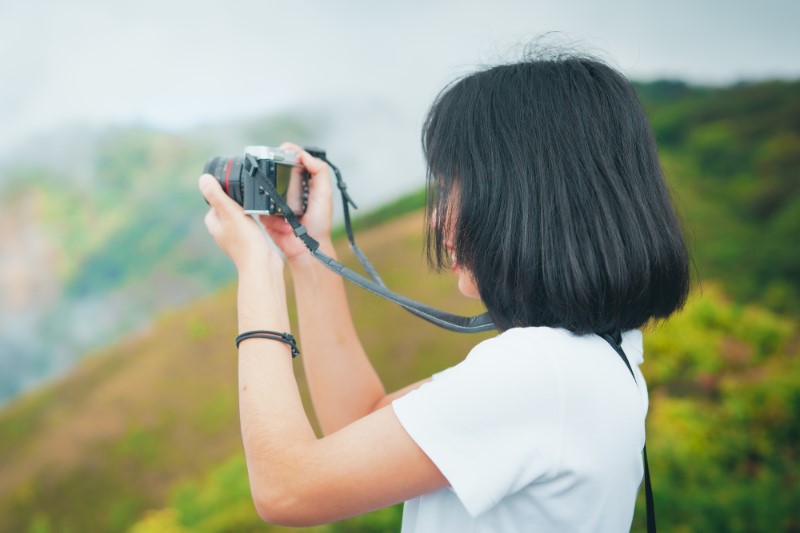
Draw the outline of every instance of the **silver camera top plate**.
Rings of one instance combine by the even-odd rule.
[[[274,161],[278,163],[290,165],[301,165],[295,152],[278,148],[266,146],[246,146],[244,152],[246,154],[250,154],[260,160],[265,159]]]

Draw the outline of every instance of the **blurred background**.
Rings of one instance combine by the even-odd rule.
[[[646,332],[646,373],[651,395],[648,435],[659,523],[672,531],[800,531],[798,460],[800,436],[800,66],[800,4],[788,0],[677,2],[406,1],[402,3],[142,0],[138,2],[79,0],[65,3],[36,1],[0,4],[0,66],[5,74],[0,90],[0,532],[218,532],[282,530],[261,524],[251,503],[239,436],[236,389],[234,269],[208,236],[202,222],[206,207],[196,189],[196,179],[210,156],[239,154],[246,144],[276,145],[285,140],[324,147],[341,170],[358,205],[358,238],[388,284],[400,292],[462,314],[479,311],[460,298],[452,280],[425,272],[421,240],[424,173],[419,137],[427,106],[446,83],[483,65],[514,60],[532,43],[594,53],[633,79],[652,124],[695,261],[695,288],[684,312]],[[398,388],[458,362],[481,337],[443,332],[370,295],[348,288],[357,328],[388,389]],[[400,506],[313,530],[318,531],[399,531]],[[295,367],[307,403],[302,367]]]

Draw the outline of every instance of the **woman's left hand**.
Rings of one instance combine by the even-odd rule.
[[[232,259],[238,270],[251,265],[258,267],[267,264],[282,264],[282,260],[277,252],[270,247],[266,234],[256,221],[244,213],[243,208],[227,195],[214,177],[205,173],[200,177],[199,188],[211,207],[205,217],[205,225],[219,247]]]

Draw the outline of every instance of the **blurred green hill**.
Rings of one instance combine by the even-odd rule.
[[[637,86],[653,127],[668,177],[675,192],[679,210],[693,244],[692,252],[700,277],[720,279],[731,296],[744,301],[757,301],[773,309],[794,314],[800,311],[800,165],[800,81],[775,81],[739,84],[722,88],[697,88],[675,81],[661,81]]]
[[[58,192],[71,201],[50,194],[57,175],[46,169],[30,171],[10,198],[38,194],[38,215],[70,257],[54,263],[68,300],[53,317],[54,325],[78,303],[118,291],[159,293],[166,279],[179,278],[223,290],[158,316],[148,329],[85,358],[68,376],[41,390],[21,396],[0,412],[0,532],[133,531],[137,533],[279,531],[260,524],[251,504],[239,437],[235,373],[235,290],[229,284],[233,270],[202,232],[194,182],[194,162],[210,152],[207,145],[156,132],[129,130],[113,136],[97,161],[107,181],[91,199],[69,186]],[[800,438],[800,248],[800,197],[798,176],[800,147],[800,82],[747,83],[723,88],[700,88],[665,81],[637,85],[654,127],[667,176],[691,244],[698,279],[686,311],[646,333],[645,374],[652,394],[647,436],[661,526],[674,531],[800,531],[796,505],[800,498],[797,468]],[[480,338],[441,331],[366,292],[347,288],[359,333],[389,391],[458,362]],[[449,278],[428,274],[421,256],[422,194],[414,194],[363,218],[358,239],[389,285],[400,292],[458,313],[470,312]],[[398,507],[320,528],[316,531],[398,531]],[[126,180],[149,178],[157,180],[120,195]],[[357,269],[341,241],[339,255]],[[159,203],[159,196],[176,196],[175,204]],[[15,345],[0,345],[8,355]]]

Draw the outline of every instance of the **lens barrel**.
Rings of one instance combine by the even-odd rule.
[[[242,172],[243,156],[237,156],[235,157],[215,157],[209,160],[204,167],[203,172],[211,175],[215,177],[225,192],[235,201],[240,205],[244,205],[244,189],[242,181]]]

